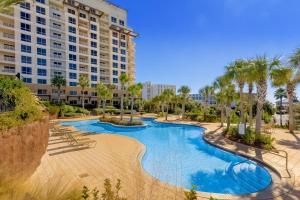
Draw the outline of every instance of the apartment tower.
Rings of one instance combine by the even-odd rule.
[[[63,89],[62,99],[71,104],[81,104],[81,89],[78,84],[79,76],[86,76],[90,83],[90,88],[86,89],[86,103],[95,104],[97,100],[95,89],[97,83],[101,81],[107,84],[114,84],[119,87],[119,82],[118,78],[121,73],[126,73],[134,82],[135,78],[135,44],[133,40],[137,35],[127,25],[127,11],[104,0],[27,0],[20,4],[13,6],[0,14],[0,74],[7,75],[15,75],[19,73],[21,78],[41,99],[48,100],[53,100],[57,99],[57,90],[51,86],[51,79],[56,76],[63,76],[66,80],[66,85]],[[116,99],[119,94],[113,94]]]

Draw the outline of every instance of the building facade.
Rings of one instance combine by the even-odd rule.
[[[189,94],[190,98],[199,103],[205,104],[206,102],[205,103],[205,98],[200,94],[190,94],[190,96]],[[212,105],[216,104],[216,100],[213,96],[209,96],[208,100],[208,104]]]
[[[176,85],[157,84],[153,84],[150,82],[145,82],[143,85],[142,95],[142,99],[145,100],[150,100],[157,96],[159,96],[164,90],[169,89],[173,90],[175,94],[176,92]]]
[[[51,86],[51,79],[56,76],[63,76],[66,80],[66,85],[63,89],[62,99],[72,104],[81,104],[81,90],[78,84],[79,76],[86,76],[90,83],[90,87],[85,91],[86,95],[86,103],[93,103],[97,100],[95,90],[96,84],[101,81],[107,84],[114,84],[118,86],[119,82],[118,78],[121,73],[127,73],[131,80],[135,81],[135,44],[133,40],[137,35],[127,25],[127,11],[104,0],[25,0],[27,1],[13,7],[6,12],[0,14],[0,74],[9,75],[13,75],[20,73],[21,78],[41,99],[54,100],[57,98],[57,90]]]

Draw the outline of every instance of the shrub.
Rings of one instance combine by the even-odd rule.
[[[225,129],[225,131],[224,131],[227,136],[236,138],[238,135],[238,130],[236,126],[232,126],[230,127],[228,128],[230,129]]]
[[[185,200],[197,200],[197,194],[195,190],[196,190],[196,187],[197,186],[193,185],[191,190],[189,191],[185,191],[184,194],[185,196]]]
[[[257,134],[256,142],[259,145],[263,148],[269,150],[270,150],[274,147],[272,145],[275,139],[270,136],[272,135],[263,134],[259,134],[258,136]]]
[[[76,108],[76,113],[81,113],[82,114],[89,115],[90,113],[91,112],[86,109],[79,107]]]
[[[59,111],[60,111],[60,107],[58,106],[53,105],[49,105],[48,107],[48,111],[50,115],[58,115]]]
[[[246,131],[245,135],[242,136],[242,140],[247,144],[250,145],[254,145],[254,144],[256,140],[256,134],[252,129],[248,127],[246,130]]]
[[[262,117],[265,123],[270,123],[271,122],[273,118],[272,119],[272,115],[268,114],[267,112],[263,112]]]
[[[218,116],[216,115],[210,114],[208,115],[204,115],[204,122],[217,122],[218,120]]]

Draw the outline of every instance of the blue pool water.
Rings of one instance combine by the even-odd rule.
[[[265,168],[250,160],[222,150],[208,144],[202,139],[204,129],[199,127],[187,125],[169,124],[160,123],[156,122],[152,119],[144,119],[144,122],[149,126],[140,128],[129,127],[125,128],[116,127],[108,124],[100,123],[96,120],[79,121],[69,122],[63,122],[62,125],[73,126],[80,130],[92,132],[118,134],[128,136],[137,140],[144,144],[147,149],[142,161],[142,166],[149,174],[163,182],[190,189],[192,185],[196,185],[198,191],[228,194],[246,194],[259,191],[269,186],[272,181],[271,175]]]

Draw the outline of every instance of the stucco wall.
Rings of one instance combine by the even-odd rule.
[[[48,117],[45,117],[39,121],[34,122],[20,127],[16,127],[9,130],[0,132],[0,173],[4,173],[7,177],[20,176],[25,178],[31,175],[39,165],[42,157],[46,150],[48,142],[49,134],[49,121]]]

